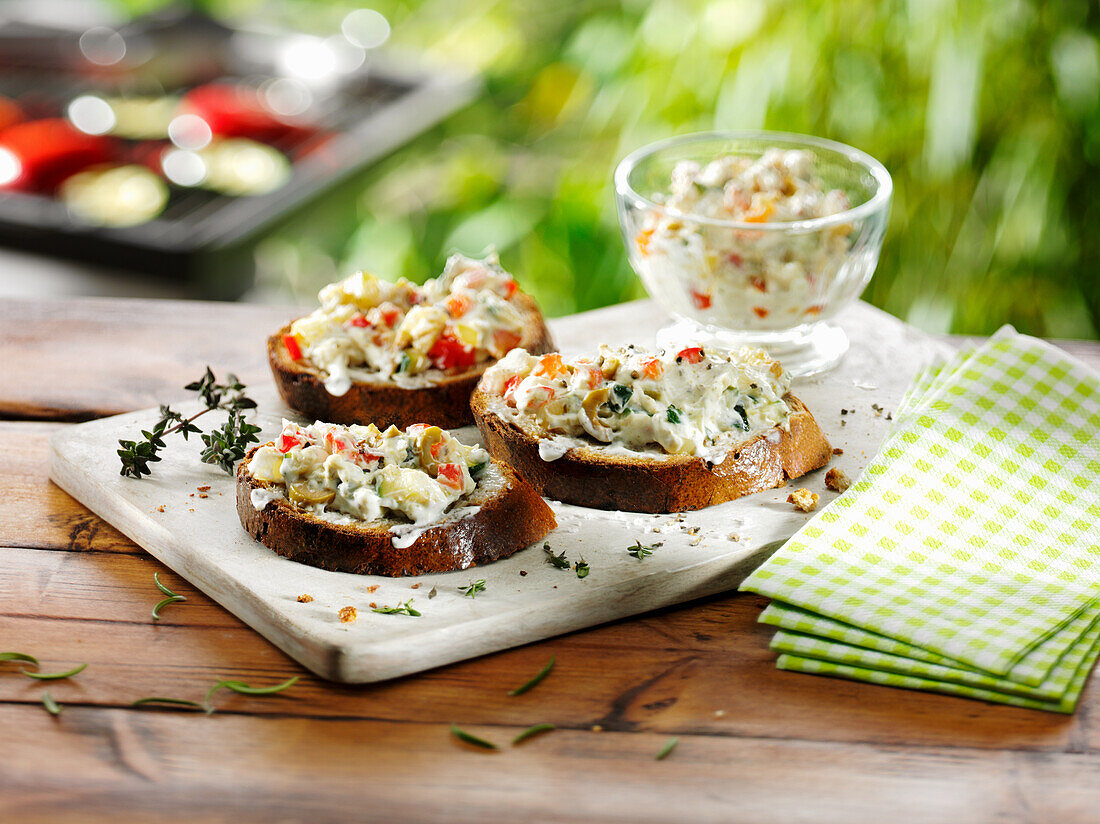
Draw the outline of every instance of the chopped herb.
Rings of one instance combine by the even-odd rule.
[[[613,412],[620,413],[625,411],[628,403],[633,394],[633,387],[617,383],[612,386],[610,394],[607,401],[608,405]]]
[[[46,710],[52,715],[57,716],[62,712],[63,707],[54,700],[48,691],[45,691],[42,697],[42,703]]]
[[[223,688],[242,694],[253,695],[266,695],[280,692],[294,685],[301,677],[295,676],[279,684],[267,687],[252,687],[240,680],[224,680],[216,682],[207,692],[204,700],[208,711],[212,711],[211,699],[216,692]]]
[[[151,704],[164,704],[189,707],[190,708],[202,710],[208,713],[212,711],[208,707],[196,701],[166,697],[157,697],[153,696],[139,699],[131,703],[131,707],[139,707]]]
[[[640,541],[636,541],[634,546],[627,549],[628,554],[637,559],[641,560],[650,555],[659,547],[663,544],[659,542],[648,546],[641,545]]]
[[[486,579],[478,579],[463,587],[459,587],[459,591],[465,596],[473,598],[476,598],[477,594],[486,591]]]
[[[678,408],[671,404],[667,407],[666,414],[666,418],[669,423],[679,424],[681,421],[682,412]]]
[[[187,600],[184,596],[177,595],[173,595],[162,600],[154,606],[151,613],[153,620],[160,620],[160,610],[164,607],[170,604]]]
[[[478,476],[485,470],[488,465],[488,460],[469,466],[469,471],[472,477],[476,478]]]
[[[547,556],[546,561],[557,569],[570,569],[570,564],[566,559],[564,550],[560,555],[555,555],[550,547],[549,543],[545,543],[543,549]]]
[[[87,662],[67,671],[60,673],[46,673],[32,672],[25,669],[21,670],[24,675],[39,680],[56,680],[68,678],[81,672],[88,666]]]
[[[484,749],[497,750],[497,745],[484,739],[467,732],[452,724],[450,730],[455,737],[464,742]]]
[[[749,431],[750,427],[746,411],[742,404],[738,404],[734,406],[734,411],[741,417],[740,428],[744,431]]]
[[[655,756],[655,760],[663,760],[674,750],[678,743],[678,738],[674,737],[668,740],[657,753]]]
[[[179,595],[165,586],[159,581],[159,572],[154,572],[154,580],[156,585],[164,595],[168,596],[175,596]]]
[[[396,372],[401,373],[408,371],[411,364],[411,358],[406,351],[402,351]]]
[[[26,662],[38,665],[38,659],[30,655],[17,652],[0,652],[0,662],[7,661],[15,661]]]
[[[548,676],[555,664],[555,656],[551,656],[547,664],[530,680],[521,686],[509,691],[508,696],[514,696],[521,695],[532,689]]]
[[[142,441],[120,439],[118,453],[122,464],[121,475],[139,479],[152,473],[149,464],[162,460],[158,452],[165,447],[164,436],[179,432],[186,441],[191,433],[199,433],[206,447],[202,453],[202,462],[216,464],[231,475],[236,461],[243,457],[249,444],[258,442],[256,435],[261,428],[246,423],[243,418],[244,411],[256,408],[256,402],[244,395],[245,386],[233,374],[229,374],[225,384],[218,384],[213,373],[208,366],[202,378],[187,385],[186,390],[198,392],[206,408],[186,419],[166,405],[160,405],[160,418],[150,430],[141,430]],[[192,422],[200,416],[217,409],[227,411],[230,417],[222,428],[206,434]]]
[[[413,599],[411,598],[405,602],[393,607],[388,606],[376,607],[372,609],[372,612],[383,614],[404,614],[415,617],[420,617],[422,613],[411,607]]]
[[[555,725],[550,723],[543,723],[534,725],[520,732],[512,741],[512,745],[514,746],[536,735],[556,729]]]
[[[589,564],[582,559],[573,565],[573,568],[578,578],[582,579],[588,576],[590,569]]]

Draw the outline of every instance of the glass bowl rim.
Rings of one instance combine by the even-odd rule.
[[[628,154],[618,165],[614,174],[614,183],[617,196],[633,200],[636,206],[688,219],[700,224],[759,232],[809,232],[865,218],[886,206],[892,195],[893,185],[891,176],[883,164],[867,153],[846,144],[820,137],[789,132],[762,130],[714,130],[686,134],[663,139],[646,145]],[[877,192],[865,202],[837,214],[794,221],[744,222],[714,218],[669,208],[635,191],[629,182],[629,176],[640,163],[661,151],[706,140],[761,140],[787,144],[790,148],[807,147],[826,149],[841,155],[870,173],[878,184]]]

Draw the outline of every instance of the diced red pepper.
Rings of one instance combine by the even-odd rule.
[[[461,490],[464,485],[464,481],[460,467],[457,464],[451,463],[441,464],[438,468],[438,479],[441,485],[457,490]]]
[[[380,305],[379,310],[384,322],[391,327],[395,324],[401,313],[400,309],[388,302]]]
[[[361,328],[369,327],[371,324],[368,318],[362,314],[357,314],[348,321],[347,324],[349,326]]]
[[[728,258],[729,262],[735,266],[739,267],[743,265],[743,257],[736,253],[729,253]]]
[[[303,356],[297,337],[292,334],[284,334],[282,338],[284,345],[287,350],[288,354],[293,361],[301,360]]]
[[[760,318],[765,318],[771,313],[766,307],[757,306],[753,308],[753,312]]]
[[[820,314],[823,310],[823,305],[815,305],[810,307],[806,310],[804,314],[809,315],[815,316]]]
[[[476,362],[476,353],[473,347],[469,347],[455,338],[448,332],[444,332],[428,351],[428,357],[439,369],[446,370],[468,368]]]
[[[470,300],[466,296],[456,294],[449,297],[446,302],[447,308],[450,315],[454,318],[462,317],[470,308],[472,304]]]
[[[690,294],[695,308],[702,310],[709,309],[711,306],[712,301],[710,295],[696,291],[695,289],[691,289]]]
[[[522,380],[522,376],[516,375],[508,379],[504,385],[502,393],[503,396],[507,396],[512,393]]]
[[[331,454],[335,454],[346,451],[355,451],[356,447],[354,442],[349,435],[328,430],[325,435],[324,442],[327,451]]]
[[[702,348],[698,347],[691,347],[681,350],[677,355],[677,360],[681,359],[686,361],[691,364],[698,364],[702,358]]]
[[[755,289],[763,293],[767,291],[767,287],[765,279],[757,274],[749,278],[750,285]]]
[[[511,299],[519,289],[518,283],[513,279],[509,279],[504,285],[506,299]]]
[[[542,356],[532,373],[536,375],[546,375],[552,378],[556,377],[566,371],[560,353],[552,353]]]
[[[653,379],[659,378],[663,373],[663,366],[658,358],[652,357],[642,362],[643,370],[643,374],[647,377]]]

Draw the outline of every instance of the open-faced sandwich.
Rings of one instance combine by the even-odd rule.
[[[560,354],[536,355],[516,349],[487,371],[472,398],[473,411],[489,453],[512,466],[547,497],[589,507],[644,512],[671,512],[696,509],[776,486],[825,465],[832,451],[809,410],[789,392],[790,376],[762,351],[745,347],[734,352],[690,346],[669,351],[650,352],[633,346],[617,348],[604,347],[594,356],[564,360]]]
[[[273,334],[268,341],[268,356],[279,392],[287,404],[308,418],[337,422],[404,426],[427,419],[446,429],[471,423],[469,396],[486,367],[517,346],[535,352],[552,351],[553,344],[535,300],[519,290],[515,279],[501,267],[494,256],[478,261],[454,254],[441,275],[419,286],[402,278],[394,284],[362,272],[323,288],[319,294],[320,308]]]
[[[394,576],[457,570],[507,557],[538,540],[557,525],[552,512],[540,496],[509,467],[490,458],[483,448],[466,446],[438,427],[419,423],[402,430],[392,426],[381,432],[375,425],[347,427],[319,422],[305,427],[286,421],[278,440],[254,448],[237,468],[237,511],[248,534],[287,558],[328,570]]]

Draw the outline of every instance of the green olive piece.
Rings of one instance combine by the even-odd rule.
[[[593,424],[597,424],[597,412],[599,407],[608,401],[610,390],[607,386],[602,388],[593,390],[588,393],[582,403],[582,408],[589,419]]]
[[[444,440],[444,432],[438,426],[431,426],[424,430],[421,436],[419,450],[421,463],[425,470],[433,477],[437,475],[439,463],[432,453],[432,448]]]
[[[316,489],[304,481],[292,483],[288,486],[288,492],[291,502],[297,505],[307,506],[319,504],[327,504],[335,498],[335,490],[323,489]]]
[[[603,359],[601,371],[605,379],[611,379],[616,374],[620,364],[619,359],[612,357]]]

